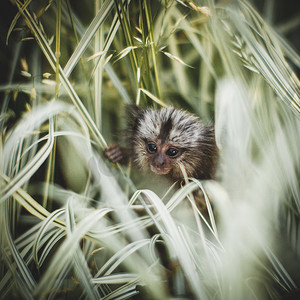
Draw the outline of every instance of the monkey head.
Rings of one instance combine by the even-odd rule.
[[[202,124],[196,116],[185,111],[172,107],[164,108],[157,110],[151,108],[143,109],[135,106],[129,108],[131,118],[130,137],[131,150],[134,163],[143,170],[150,170],[156,174],[165,175],[176,180],[182,178],[182,174],[180,164],[182,164],[186,171],[188,176],[200,179],[207,179],[212,177],[212,172],[213,160],[216,155],[216,148],[213,127]]]

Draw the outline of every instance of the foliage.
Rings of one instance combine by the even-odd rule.
[[[0,291],[3,299],[58,299],[62,298],[115,299],[164,299],[180,297],[184,299],[278,299],[283,295],[292,293],[300,282],[293,266],[299,266],[299,219],[300,207],[299,168],[300,164],[299,81],[295,73],[299,68],[299,55],[272,26],[268,24],[246,0],[230,1],[141,1],[104,0],[86,1],[50,1],[16,0],[14,4],[17,10],[7,34],[8,47],[14,46],[14,61],[20,61],[21,70],[14,64],[7,84],[0,86],[3,96],[1,118],[0,258],[1,262]],[[150,179],[142,180],[130,166],[112,166],[103,158],[102,151],[108,143],[115,142],[118,130],[122,126],[123,104],[136,103],[142,106],[174,105],[194,112],[209,123],[214,119],[220,155],[217,180],[200,182],[192,178],[178,191],[166,185],[147,187]],[[197,208],[191,193],[197,188],[203,191],[209,210],[207,219]],[[13,80],[19,71],[23,79]]]

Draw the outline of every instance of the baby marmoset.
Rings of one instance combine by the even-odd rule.
[[[128,106],[129,119],[129,124],[126,139],[127,140],[126,147],[122,148],[118,146],[110,146],[105,149],[104,154],[113,162],[121,162],[131,158],[134,164],[141,169],[145,171],[150,170],[157,174],[166,176],[173,181],[181,180],[183,177],[180,167],[181,163],[185,169],[188,177],[192,177],[200,180],[213,178],[216,170],[217,150],[213,126],[208,126],[202,123],[197,116],[183,110],[170,107],[158,109],[148,108],[144,109],[136,106]]]

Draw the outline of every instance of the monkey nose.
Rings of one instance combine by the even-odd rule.
[[[161,174],[167,174],[170,170],[166,161],[164,157],[160,155],[157,155],[153,160],[151,164],[151,169],[154,173]]]
[[[156,162],[154,165],[155,167],[161,169],[159,168],[164,168],[165,164],[164,162]]]
[[[157,157],[154,161],[154,166],[158,168],[160,168],[164,167],[165,164],[165,160],[161,157]]]

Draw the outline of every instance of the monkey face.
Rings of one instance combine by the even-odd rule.
[[[130,136],[128,141],[130,145],[129,151],[135,165],[144,171],[150,170],[155,173],[163,175],[174,180],[182,179],[183,175],[180,167],[184,167],[186,173],[188,177],[194,177],[198,179],[206,179],[210,178],[214,172],[214,163],[217,149],[216,148],[213,127],[203,125],[196,116],[181,110],[171,107],[156,110],[151,108],[146,109],[134,108],[131,113],[132,120],[129,129]]]
[[[162,143],[161,139],[154,142],[145,142],[145,146],[148,160],[151,171],[157,174],[165,175],[170,173],[176,163],[177,160],[181,153],[180,149],[170,144],[166,143]]]

